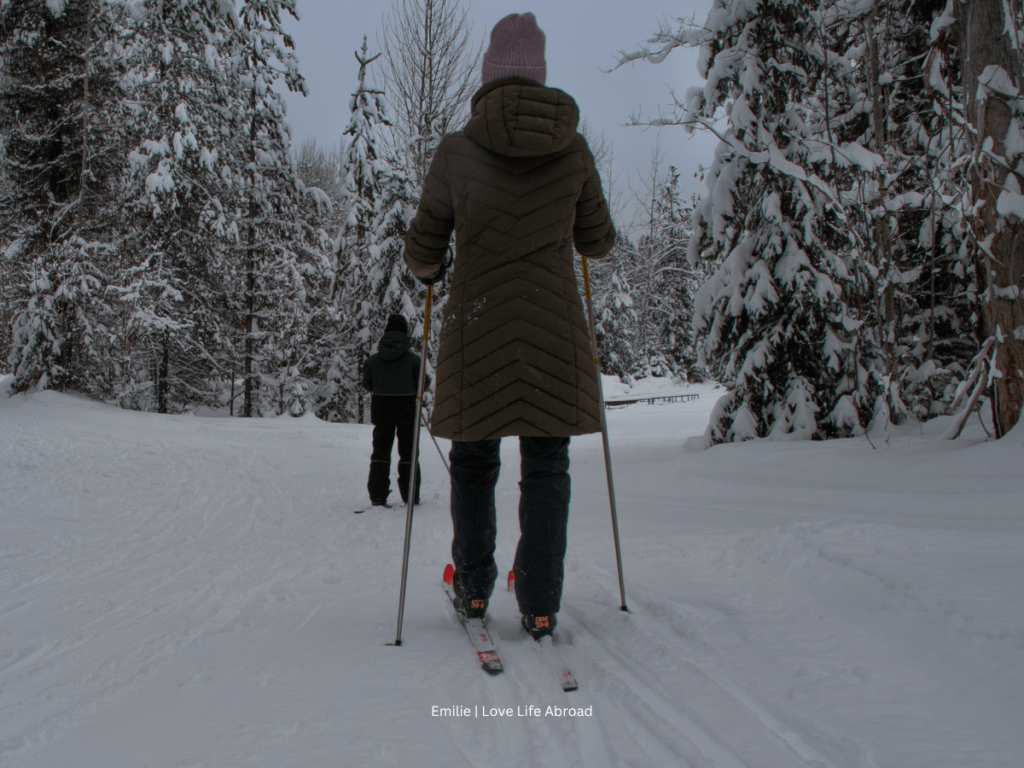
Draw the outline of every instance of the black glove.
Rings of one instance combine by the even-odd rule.
[[[450,261],[446,260],[441,263],[439,270],[436,275],[428,278],[422,277],[417,277],[417,280],[422,284],[426,286],[430,286],[435,284],[444,280],[446,276]]]

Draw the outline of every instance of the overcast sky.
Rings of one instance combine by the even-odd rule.
[[[611,142],[622,185],[627,172],[635,178],[638,167],[647,168],[655,140],[659,138],[665,161],[679,167],[685,190],[701,192],[704,186],[692,177],[699,163],[709,165],[716,142],[705,136],[687,137],[680,127],[648,128],[625,127],[631,114],[641,110],[649,117],[670,102],[669,86],[682,95],[690,85],[703,85],[696,68],[697,52],[677,49],[659,66],[640,61],[612,72],[618,51],[635,51],[667,19],[696,17],[698,22],[705,21],[712,0],[548,0],[544,3],[516,4],[501,0],[465,0],[474,38],[485,43],[495,23],[509,13],[533,12],[546,36],[547,84],[572,94],[597,135],[604,133]],[[356,87],[358,66],[354,54],[367,34],[372,52],[380,49],[377,40],[390,2],[355,2],[351,0],[297,0],[301,21],[287,25],[295,40],[300,67],[309,88],[309,97],[288,93],[288,118],[296,145],[313,135],[322,143],[334,144],[347,126],[349,97]]]

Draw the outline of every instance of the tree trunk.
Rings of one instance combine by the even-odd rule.
[[[83,105],[81,122],[82,140],[82,152],[77,209],[76,214],[77,224],[76,228],[81,234],[84,214],[85,195],[89,168],[89,132],[91,112],[90,107],[90,68],[92,60],[91,42],[93,13],[93,4],[92,0],[87,0],[87,11],[86,34],[83,87]]]
[[[992,139],[991,154],[1001,158],[1005,151],[1005,139],[1014,117],[1007,99],[993,92],[983,101],[978,100],[978,80],[988,66],[1002,67],[1019,89],[1022,85],[1019,56],[1005,30],[1004,0],[973,0],[957,9],[963,16],[960,20],[962,67],[967,98],[967,114],[976,131],[976,147],[980,147],[971,182],[975,200],[981,203],[972,226],[978,243],[978,271],[985,281],[984,324],[986,334],[996,338],[994,363],[1001,376],[994,381],[992,404],[996,435],[1001,438],[1018,422],[1024,399],[1024,321],[1018,283],[1024,273],[1024,222],[1014,216],[1000,216],[995,207],[1009,171],[1004,163],[994,162],[983,150],[986,140]]]
[[[252,247],[246,249],[246,304],[245,327],[244,359],[243,366],[244,378],[243,417],[248,418],[252,417],[253,387],[253,367],[254,345],[253,341],[254,325],[254,294],[255,290],[254,259]]]
[[[162,333],[162,352],[160,360],[158,364],[157,388],[158,413],[165,414],[169,413],[169,340],[167,330]]]
[[[889,279],[883,291],[881,311],[882,327],[880,340],[890,371],[895,368],[895,290],[892,280],[897,270],[894,262],[889,217],[884,205],[886,195],[885,180],[886,172],[882,168],[878,174],[880,200],[883,204],[880,218],[875,221],[875,236],[879,248],[878,266]],[[878,4],[866,17],[866,32],[868,40],[869,75],[872,103],[872,112],[871,116],[875,153],[883,157],[886,153],[886,115],[885,94],[880,82],[880,69],[878,43],[874,30],[874,17]]]
[[[255,352],[254,335],[254,323],[256,280],[255,271],[257,233],[255,223],[258,210],[255,201],[251,198],[249,205],[248,247],[246,251],[246,327],[244,369],[245,376],[243,416],[250,419],[253,415],[253,360]],[[250,126],[249,149],[249,161],[252,168],[257,167],[256,149],[258,137],[256,115],[257,98],[255,88],[251,95],[251,104],[252,116]],[[250,194],[255,195],[254,189]]]

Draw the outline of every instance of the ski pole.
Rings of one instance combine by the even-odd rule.
[[[440,457],[450,476],[451,474],[451,470],[441,448],[440,447],[436,439],[433,435],[430,429],[426,414],[422,414],[422,421],[423,425],[427,430],[439,453]]]
[[[414,504],[416,497],[416,486],[418,462],[418,448],[426,370],[426,366],[433,285],[429,285],[427,290],[423,336],[422,356],[417,398],[417,412],[411,461],[410,478],[407,497],[408,501],[400,595],[400,601],[395,646],[401,646],[401,639],[409,559]]]
[[[612,466],[602,382],[592,298],[589,278],[588,261],[586,257],[581,257],[592,346],[597,375],[599,396],[600,419],[605,459],[607,483],[608,487],[616,558],[621,599],[620,611],[628,612],[625,595],[623,571],[615,492],[614,488]]]

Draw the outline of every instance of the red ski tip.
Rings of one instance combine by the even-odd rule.
[[[507,587],[508,591],[513,591],[514,587],[514,570],[510,570],[508,574],[507,583]]]
[[[452,564],[447,564],[444,571],[443,578],[443,583],[453,586],[454,568]]]

